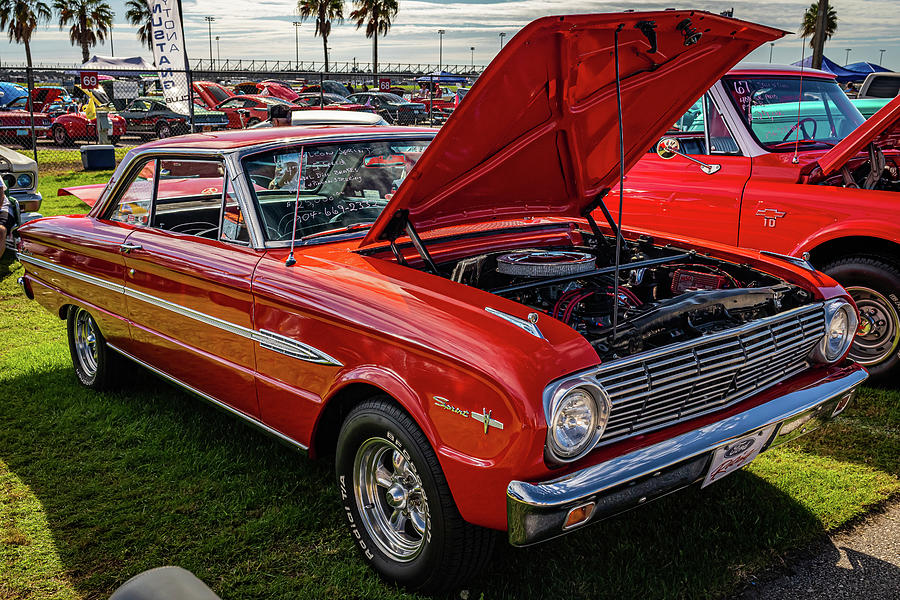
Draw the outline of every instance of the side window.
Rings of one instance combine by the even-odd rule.
[[[249,233],[247,227],[242,211],[236,198],[234,197],[230,183],[226,179],[225,186],[224,203],[222,212],[222,216],[219,239],[223,241],[245,245],[249,245],[250,241]]]
[[[699,99],[688,110],[674,125],[667,133],[668,134],[694,132],[703,132],[703,118],[701,102]]]
[[[154,181],[156,170],[156,159],[151,159],[144,162],[119,198],[115,205],[111,208],[110,220],[137,225],[147,225],[149,221],[149,216],[154,187]]]
[[[727,126],[721,113],[708,94],[703,97],[706,103],[706,110],[705,112],[708,122],[710,150],[709,154],[740,154],[740,149],[737,143],[732,136]]]
[[[151,220],[151,226],[164,230],[214,239],[218,238],[220,212],[222,207],[225,172],[224,165],[219,161],[201,160],[162,159],[159,165],[159,179],[157,197]]]

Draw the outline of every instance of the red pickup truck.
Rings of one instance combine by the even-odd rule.
[[[805,260],[842,282],[856,301],[862,319],[850,357],[867,366],[873,376],[882,377],[900,370],[900,202],[900,189],[900,98],[893,100],[866,122],[829,74],[814,70],[772,65],[740,65],[721,78],[628,173],[624,185],[623,220],[625,228],[651,229],[789,255],[794,260]],[[619,208],[616,188],[604,202],[613,213]]]

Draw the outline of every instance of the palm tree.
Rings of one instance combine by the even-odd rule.
[[[816,25],[818,13],[818,3],[814,2],[810,6],[804,13],[803,20],[798,32],[803,37],[809,37],[809,46],[814,49],[814,44]],[[830,39],[837,29],[837,16],[834,7],[829,6],[826,15],[825,37],[823,41]]]
[[[332,21],[342,22],[344,18],[343,14],[344,0],[298,0],[297,9],[302,21],[315,17],[315,30],[314,35],[320,35],[323,40],[325,71],[329,71],[328,37],[331,31]]]
[[[109,34],[112,23],[112,12],[110,6],[103,0],[54,0],[54,8],[58,12],[60,30],[70,24],[69,36],[72,46],[80,45],[82,50],[82,62],[86,62],[90,57],[90,49],[100,41],[104,41]]]
[[[33,83],[32,61],[30,43],[34,31],[41,22],[49,22],[52,16],[50,7],[44,2],[40,0],[0,0],[0,30],[6,30],[8,34],[8,39],[12,42],[24,44],[27,64],[27,76],[29,89],[33,88]],[[29,111],[31,111],[31,98],[29,94]]]
[[[141,43],[147,45],[151,52],[153,51],[152,40],[152,29],[151,24],[152,14],[150,11],[149,4],[144,0],[128,0],[125,4],[126,9],[125,16],[129,23],[134,26],[139,26],[135,33]]]
[[[357,30],[366,24],[366,38],[373,38],[373,77],[377,86],[378,60],[377,42],[379,33],[383,36],[387,34],[391,26],[391,19],[396,17],[399,9],[398,0],[353,0],[357,10],[351,11],[350,18],[356,21]]]

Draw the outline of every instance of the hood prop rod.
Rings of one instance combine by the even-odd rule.
[[[404,231],[410,239],[413,245],[425,264],[427,270],[436,275],[440,274],[431,256],[417,232],[409,219],[409,209],[398,209],[394,214],[386,225],[384,230],[383,239],[388,239],[392,251],[399,264],[406,265],[408,264],[396,244],[396,240]]]
[[[606,237],[603,235],[591,213],[598,207],[601,209],[608,224],[614,235],[617,239],[621,237],[621,233],[617,225],[610,212],[605,204],[604,199],[610,190],[609,188],[604,188],[585,208],[582,213],[583,217],[587,220],[593,232],[597,239],[597,248],[601,242],[606,243]]]
[[[619,175],[618,218],[615,231],[616,235],[614,272],[613,279],[613,288],[614,292],[613,299],[612,342],[613,346],[616,341],[618,322],[619,286],[622,238],[621,233],[621,228],[623,208],[624,170],[625,155],[624,142],[623,116],[621,94],[621,82],[619,58],[619,34],[625,26],[623,22],[616,29],[614,33],[614,52],[617,113],[619,140]],[[601,200],[601,205],[606,213],[605,207]]]

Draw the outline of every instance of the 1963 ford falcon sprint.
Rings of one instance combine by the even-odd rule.
[[[751,461],[758,453],[841,413],[867,373],[844,360],[858,321],[855,308],[842,288],[801,261],[683,239],[613,234],[614,220],[601,227],[589,214],[619,177],[615,47],[618,42],[625,167],[631,166],[700,93],[749,50],[781,32],[704,13],[668,12],[545,18],[528,25],[497,57],[441,131],[392,127],[277,129],[196,135],[155,142],[131,151],[87,216],[44,218],[21,228],[25,293],[67,321],[74,370],[83,385],[100,388],[131,359],[314,456],[334,454],[338,489],[352,536],[366,560],[384,576],[415,589],[434,590],[459,584],[485,562],[498,529],[519,546],[561,535],[691,484],[708,485]]]

